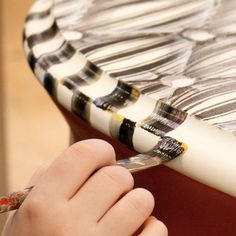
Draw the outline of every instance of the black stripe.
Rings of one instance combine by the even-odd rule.
[[[38,60],[39,66],[45,70],[46,70],[51,66],[64,62],[68,60],[75,54],[75,50],[70,44],[65,41],[60,48],[55,51],[42,55]]]
[[[106,62],[110,62],[117,59],[124,57],[131,56],[135,56],[135,54],[137,54],[145,51],[145,52],[152,49],[159,47],[166,46],[164,45],[170,44],[176,41],[173,37],[172,39],[166,40],[165,42],[157,43],[153,45],[145,46],[146,47],[139,46],[139,49],[133,50],[127,51],[129,52],[120,53],[117,55],[109,56],[103,59],[93,61],[97,64],[101,64]]]
[[[173,159],[176,157],[177,157],[184,152],[184,149],[181,142],[179,142],[171,137],[167,136],[163,136],[165,137],[161,137],[161,138],[156,146],[150,151],[144,154],[150,157],[158,157],[162,159],[164,161],[168,161]]]
[[[164,103],[166,102],[158,102],[160,103],[159,106],[156,106],[155,111],[156,114],[158,114],[163,117],[167,118],[167,119],[179,124],[180,124],[186,119],[187,115],[187,113],[175,107],[169,106],[171,105]]]
[[[146,123],[140,126],[143,128],[143,129],[158,136],[162,136],[166,134],[168,132],[172,130],[173,130],[173,128],[168,126],[167,125],[162,123],[162,121],[155,120],[157,121],[154,122]]]
[[[107,7],[102,8],[102,10],[106,10],[113,9],[128,5],[132,5],[136,4],[140,2],[143,2],[143,0],[137,0],[135,1],[130,2],[126,3],[128,2],[123,3],[119,3],[116,5],[114,5]],[[116,4],[116,3],[114,0],[113,2]]]
[[[77,87],[76,83],[73,83],[70,78],[68,81],[67,77],[66,79],[64,79],[61,81],[60,82],[66,87],[70,90],[75,90]]]
[[[231,112],[236,110],[236,102],[232,102],[227,104],[211,109],[210,109],[207,111],[201,113],[195,116],[201,119],[203,119],[213,117],[220,114],[223,116],[224,113]]]
[[[95,74],[101,75],[102,74],[102,70],[96,65],[92,62],[91,61],[87,61],[86,64],[86,71],[88,71],[84,73],[88,73],[90,72],[89,71],[94,73]],[[89,75],[91,74],[87,74]]]
[[[138,66],[131,69],[124,70],[119,72],[110,73],[111,76],[115,77],[119,77],[135,73],[146,71],[154,69],[162,64],[166,63],[172,61],[170,60],[178,59],[179,52],[170,56],[164,58],[160,60],[141,66]]]
[[[88,76],[82,71],[81,71],[79,72],[78,73],[71,76],[65,77],[67,78],[63,79],[63,81],[62,83],[67,87],[72,90],[76,89],[81,86],[87,85],[96,81],[94,78]]]
[[[195,73],[200,69],[197,69],[197,68],[193,70],[192,67],[193,67],[204,61],[210,60],[213,56],[217,56],[218,54],[219,58],[221,54],[228,51],[236,45],[236,42],[232,42],[227,40],[222,40],[220,41],[214,41],[207,44],[199,47],[194,53],[192,53],[189,61],[187,70],[186,71],[187,74]]]
[[[136,36],[138,35],[131,37],[127,37],[123,38],[125,37],[118,39],[116,39],[109,41],[101,43],[98,43],[91,46],[88,46],[80,50],[81,53],[86,54],[87,54],[92,51],[95,50],[108,46],[114,44],[119,43],[125,41],[134,40],[132,39],[148,38],[148,36]]]
[[[55,79],[50,75],[52,74],[46,73],[44,77],[44,83],[43,81],[44,86],[47,91],[52,97],[56,97],[56,83]]]
[[[87,96],[84,94],[78,91],[75,91],[72,98],[72,112],[74,113],[84,120],[88,120],[89,118],[89,107],[91,103],[91,99]]]
[[[35,65],[37,61],[33,54],[32,53],[31,51],[27,57],[27,59],[31,69],[32,69],[33,72],[35,68]]]
[[[216,97],[220,95],[228,93],[234,91],[236,91],[236,83],[235,82],[227,84],[227,86],[221,87],[209,88],[204,90],[205,92],[200,91],[196,92],[196,96],[190,95],[190,98],[186,100],[181,103],[179,103],[175,106],[179,109],[184,109],[184,107],[185,107],[192,104],[192,103],[197,102],[197,104],[199,104],[203,102],[203,99],[205,99],[204,101],[208,100],[210,98]],[[194,105],[193,105],[189,108],[187,108],[187,110],[193,107]]]
[[[67,88],[71,90],[75,90],[80,86],[82,86],[87,85],[87,81],[86,81],[79,76],[77,75],[73,75],[75,76],[71,76],[62,80],[62,84],[66,86]]]
[[[141,122],[140,126],[149,132],[159,136],[164,135],[168,132],[175,129],[179,125],[186,119],[187,115],[186,113],[175,108],[163,102],[158,101],[154,110],[152,114]],[[162,118],[164,119],[162,121],[161,117]]]
[[[166,11],[166,8],[160,10],[155,8],[153,9],[152,9],[143,13],[138,14],[140,15],[130,16],[126,16],[125,18],[119,19],[110,19],[110,21],[102,22],[97,22],[97,24],[96,26],[90,25],[92,26],[87,25],[81,26],[83,27],[78,27],[77,30],[82,31],[86,30],[90,30],[99,28],[104,27],[112,27],[113,24],[120,23],[127,24],[128,22],[128,21],[132,20],[134,21],[141,17],[146,16],[146,17],[155,13],[160,12]],[[168,10],[175,9],[177,5],[178,6],[181,4],[173,4],[172,6],[167,8]],[[157,24],[155,25],[154,25],[147,27],[144,26],[142,29],[147,29],[153,27],[157,27],[162,24]],[[169,21],[171,22],[181,19],[179,18],[172,20]],[[188,15],[187,16],[195,15],[197,13],[192,13]],[[98,15],[102,13],[100,12],[99,12]],[[186,5],[182,3],[181,5]],[[127,5],[129,4],[124,4]],[[182,18],[184,18],[183,16]]]
[[[191,112],[191,115],[196,115],[196,117],[198,113],[201,113],[213,108],[217,106],[220,106],[225,104],[236,100],[235,98],[231,98],[233,99],[230,99],[226,101],[227,100],[222,100],[222,102],[215,103],[214,105],[209,106],[205,106],[205,107],[198,110],[194,112]]]
[[[74,74],[63,79],[62,83],[68,88],[72,90],[73,90],[81,86],[87,85],[95,82],[98,80],[102,72],[97,66],[89,61],[87,61],[87,62],[83,69],[82,69],[75,74]]]
[[[37,20],[45,18],[49,15],[50,15],[51,11],[51,9],[49,9],[49,10],[41,12],[33,13],[29,14],[26,18],[26,22],[33,20]]]
[[[203,88],[205,88],[201,90],[201,92],[209,90],[208,86],[213,84],[213,80],[214,81],[214,85],[218,87],[222,85],[222,81],[224,81],[226,83],[230,82],[228,81],[233,81],[232,78],[215,78],[205,79],[199,78],[197,82],[194,83],[194,86],[189,86],[181,88],[176,89],[174,93],[170,99],[171,103],[171,105],[176,106],[186,100],[186,98],[182,98],[182,96],[184,96],[191,92],[196,91],[188,97],[193,96],[200,93],[199,89],[197,89],[198,87]]]
[[[31,35],[27,40],[29,47],[31,48],[36,45],[44,42],[49,40],[54,37],[57,33],[58,32],[58,28],[56,22],[54,22],[52,26],[48,29],[38,34]]]
[[[120,127],[119,134],[119,141],[124,142],[122,143],[129,145],[127,146],[133,147],[133,136],[136,123],[128,119],[124,119]]]
[[[114,90],[113,92],[106,96],[98,98],[93,102],[96,106],[104,110],[115,111],[118,109],[119,109],[128,105],[131,103],[133,103],[138,99],[139,93],[140,92],[136,91],[138,95],[137,97],[132,96],[132,92],[134,89],[133,87],[129,85],[124,83],[125,82],[118,81],[118,85],[117,86]]]
[[[203,11],[200,11],[198,12],[187,14],[183,16],[176,18],[168,20],[162,23],[157,24],[149,26],[150,27],[144,27],[144,29],[150,29],[160,27],[166,26],[167,30],[169,28],[167,28],[169,23],[170,25],[171,23],[180,21],[186,19],[190,17],[195,16],[202,12]],[[183,27],[182,25],[181,29]]]
[[[227,76],[225,72],[226,71],[228,71],[230,67],[234,67],[236,63],[235,54],[229,59],[229,58],[224,61],[224,60],[222,61],[214,62],[214,64],[207,66],[209,67],[205,67],[199,68],[199,69],[189,73],[187,74],[191,77],[197,78],[201,77],[205,77],[206,78],[211,76],[211,75],[220,77],[223,72],[224,76],[225,77]],[[221,54],[219,52],[219,60]],[[201,60],[204,61],[205,63],[208,61]],[[231,75],[230,73],[229,76]],[[223,68],[223,71],[222,70]]]

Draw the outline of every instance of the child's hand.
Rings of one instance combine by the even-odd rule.
[[[130,235],[151,236],[163,236],[167,235],[166,227],[159,221],[153,217],[149,217],[154,207],[154,199],[151,193],[144,189],[133,189],[133,177],[125,168],[111,165],[115,164],[115,156],[113,148],[105,142],[100,140],[86,140],[73,145],[60,156],[48,167],[37,171],[28,186],[35,185],[35,186],[20,208],[10,216],[3,232],[3,236],[126,236]]]

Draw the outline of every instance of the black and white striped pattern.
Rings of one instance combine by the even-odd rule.
[[[236,37],[235,33],[236,15],[236,5],[234,1],[200,0],[150,0],[146,1],[134,0],[118,0],[114,1],[104,0],[38,0],[31,9],[25,23],[24,38],[24,47],[30,65],[39,80],[45,87],[52,97],[66,108],[88,122],[94,127],[112,137],[116,138],[139,151],[146,151],[151,146],[142,149],[136,141],[138,137],[157,140],[162,136],[179,126],[186,119],[187,113],[229,132],[236,133]],[[231,17],[224,13],[225,9],[230,9]]]

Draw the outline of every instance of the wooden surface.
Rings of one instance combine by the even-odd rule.
[[[3,57],[2,52],[3,51],[1,45],[0,48],[0,192],[2,193],[6,192],[6,177],[5,168],[6,164],[5,155],[5,139],[4,137],[5,135],[3,114],[4,114],[3,106],[4,102],[4,96],[3,91],[4,93],[3,87],[3,83],[2,76],[3,78],[2,69],[3,69],[2,66]],[[0,229],[1,229],[3,225],[5,220],[5,216],[0,216]],[[2,18],[2,3],[0,0],[0,17]],[[2,35],[2,29],[1,25],[0,26],[0,35]],[[0,37],[0,46],[2,42],[2,37]],[[0,19],[0,24],[1,24],[2,19]]]
[[[1,171],[3,174],[3,169],[7,171],[7,191],[20,190],[25,186],[33,172],[41,165],[45,162],[51,161],[61,153],[69,143],[69,130],[67,125],[63,118],[45,91],[37,81],[28,66],[23,52],[22,41],[22,32],[24,20],[29,8],[33,1],[27,0],[22,1],[16,0],[0,0],[2,4],[1,10],[2,24],[0,38],[1,36],[2,61],[1,65],[2,77],[1,81],[4,85],[5,96],[4,101],[4,113],[0,112],[0,116],[4,116],[4,120],[6,151],[5,157],[6,161],[6,165]],[[1,194],[6,193],[2,182],[1,184],[2,189],[0,189]],[[4,164],[0,163],[1,167]],[[3,160],[1,155],[1,161]]]

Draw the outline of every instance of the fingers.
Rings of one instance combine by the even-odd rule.
[[[35,171],[30,180],[26,186],[27,187],[35,186],[41,179],[46,172],[50,164],[51,163],[46,163],[41,166]],[[13,211],[9,213],[8,214],[8,218],[5,224],[4,228],[2,232],[2,235],[8,235],[8,234],[4,232],[7,231],[10,227],[11,229],[12,222],[14,217],[17,213],[19,211]]]
[[[46,172],[48,168],[50,165],[50,163],[46,163],[44,164],[36,170],[30,180],[26,186],[26,187],[30,187],[36,185],[41,179]]]
[[[80,211],[82,213],[86,212],[86,216],[84,213],[82,216],[83,218],[87,217],[94,222],[97,222],[117,201],[120,197],[129,191],[133,188],[134,182],[132,175],[125,168],[117,166],[110,166],[108,167],[104,167],[97,172],[84,184],[76,195],[72,198],[70,202],[72,211],[75,211],[75,215],[79,215]]]
[[[42,194],[44,198],[55,199],[51,196],[58,198],[62,197],[66,199],[70,199],[90,176],[95,170],[102,167],[107,165],[111,165],[115,163],[115,155],[114,150],[111,145],[104,141],[100,140],[92,139],[94,140],[87,140],[79,142],[73,145],[69,148],[53,162],[44,175],[42,179],[38,184],[32,191],[39,197],[40,194]]]
[[[39,229],[40,235],[59,235],[79,235],[128,236],[132,235],[147,236],[155,235],[162,236],[167,236],[167,231],[164,225],[153,217],[146,220],[150,215],[154,207],[154,199],[151,193],[145,189],[139,188],[133,190],[134,180],[129,171],[122,167],[114,166],[115,162],[115,154],[113,148],[106,142],[99,140],[87,140],[78,143],[69,148],[49,166],[45,165],[36,172],[27,186],[35,185],[20,209],[12,219],[21,217],[27,226],[20,229],[27,229],[31,227]]]
[[[111,208],[101,219],[98,224],[99,228],[106,232],[104,235],[111,235],[115,236],[126,235],[130,235],[134,234],[137,230],[144,222],[151,213],[154,207],[154,199],[151,193],[143,188],[138,188],[133,190],[128,193]]]
[[[155,217],[152,216],[148,218],[148,219],[145,223],[143,227],[144,228],[142,232],[138,235],[141,236],[168,236],[168,231],[166,226],[160,221],[155,218]]]

